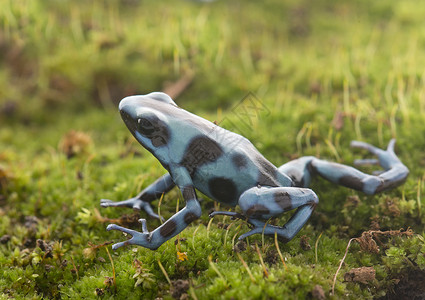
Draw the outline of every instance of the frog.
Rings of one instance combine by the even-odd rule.
[[[139,219],[141,232],[114,224],[109,224],[106,229],[124,232],[132,237],[125,241],[116,243],[111,247],[115,250],[125,245],[136,245],[154,250],[181,232],[190,224],[201,217],[201,206],[197,191],[218,202],[231,207],[239,206],[241,212],[227,211],[214,211],[208,216],[224,215],[243,220],[249,225],[250,230],[239,236],[239,241],[258,233],[277,238],[283,242],[288,242],[295,237],[309,219],[319,202],[318,196],[309,186],[314,176],[320,176],[333,183],[371,195],[397,187],[405,181],[409,173],[408,168],[403,164],[395,153],[395,139],[391,139],[385,150],[362,141],[352,141],[350,146],[363,149],[377,157],[372,159],[361,159],[354,162],[355,166],[370,165],[380,165],[382,170],[377,173],[368,174],[350,166],[321,159],[311,156],[304,156],[277,167],[266,159],[247,138],[223,128],[218,125],[179,107],[171,97],[161,92],[154,92],[144,95],[127,96],[119,102],[119,112],[128,129],[137,141],[157,159],[167,172],[134,197],[126,200],[116,202],[108,199],[101,199],[101,207],[126,207],[145,211],[150,217],[158,219],[162,218],[152,210],[151,202],[160,198],[176,186],[180,191],[186,205],[153,231],[148,231],[146,218]],[[282,226],[269,224],[268,219],[276,218],[294,209],[292,217]]]

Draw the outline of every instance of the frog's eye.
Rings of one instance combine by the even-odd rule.
[[[154,126],[153,125],[148,119],[144,118],[139,118],[138,121],[139,129],[142,134],[147,135],[148,135],[154,132],[155,130]]]

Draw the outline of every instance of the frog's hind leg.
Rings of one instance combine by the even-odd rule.
[[[171,190],[175,185],[170,175],[168,173],[158,179],[153,183],[141,192],[135,197],[127,200],[115,202],[107,199],[101,199],[101,207],[116,207],[120,206],[133,208],[139,210],[145,210],[148,215],[155,218],[160,218],[153,210],[150,204],[150,202],[160,198],[164,194]]]
[[[253,229],[239,237],[239,240],[254,234],[263,234],[273,236],[277,234],[279,240],[286,242],[290,240],[299,232],[311,215],[318,202],[318,197],[312,190],[304,188],[288,187],[255,187],[248,190],[242,194],[239,200],[239,204],[244,213],[247,218],[247,222],[253,225]],[[283,227],[267,224],[263,221],[272,217],[276,217],[284,213],[293,209],[297,209],[294,214],[290,219]]]
[[[306,156],[291,161],[279,167],[278,170],[283,173],[287,175],[293,180],[294,186],[301,187],[309,187],[313,174],[313,170],[311,166],[311,162],[317,158],[310,156]]]
[[[281,166],[278,170],[291,177],[297,186],[307,187],[311,180],[312,175],[317,174],[332,182],[363,192],[370,195],[389,189],[393,188],[403,183],[410,172],[405,165],[399,160],[394,151],[395,140],[394,139],[389,142],[387,150],[383,150],[363,142],[353,141],[350,146],[365,149],[377,156],[377,159],[365,159],[355,161],[355,165],[378,164],[385,170],[376,175],[372,175],[366,174],[352,167],[336,163],[321,160],[311,156],[298,159]]]

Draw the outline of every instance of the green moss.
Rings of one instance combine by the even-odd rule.
[[[396,282],[410,274],[423,274],[425,267],[424,219],[425,107],[423,86],[425,57],[420,50],[425,41],[422,33],[424,5],[413,1],[314,1],[217,1],[205,4],[192,1],[112,1],[105,2],[37,1],[3,1],[0,5],[0,67],[0,298],[102,298],[106,299],[172,297],[167,275],[173,285],[176,279],[189,280],[189,289],[181,292],[200,299],[218,298],[301,299],[310,298],[316,285],[320,285],[328,298],[378,298],[397,288]],[[241,221],[218,216],[209,224],[208,212],[215,204],[204,197],[202,217],[178,236],[154,251],[136,247],[129,247],[110,252],[114,268],[105,249],[109,242],[126,239],[121,233],[105,231],[107,224],[133,211],[122,208],[100,208],[99,199],[123,200],[133,196],[164,173],[160,163],[132,139],[116,111],[117,101],[127,95],[161,90],[191,71],[195,74],[193,81],[177,100],[182,107],[213,121],[244,135],[274,164],[279,165],[302,155],[311,155],[347,164],[369,154],[349,149],[349,140],[361,139],[385,148],[391,137],[397,137],[397,153],[410,170],[410,176],[402,187],[374,196],[366,196],[317,179],[312,186],[319,196],[320,204],[307,224],[292,242],[279,245],[285,262],[284,267],[272,239],[259,236],[247,239],[246,251],[234,252],[238,236],[250,229]],[[368,251],[357,241],[352,242],[335,286],[335,296],[330,295],[333,279],[349,240],[371,229],[396,230],[409,227],[415,232],[413,236],[384,236],[374,240],[380,251]],[[234,106],[252,91],[267,109],[247,129]],[[61,147],[64,138],[72,130],[87,134],[88,144],[72,158]],[[376,279],[366,285],[343,281],[345,271],[371,265],[376,271]],[[162,200],[160,214],[168,219],[182,205],[180,193],[175,189]],[[142,212],[126,219],[133,228],[140,228],[131,221],[146,215]],[[149,230],[160,226],[160,221],[148,219]],[[254,244],[259,248],[267,270],[267,277]],[[303,234],[312,248],[301,246]],[[178,260],[178,252],[187,254],[185,261]],[[135,286],[140,278],[147,278],[146,283]],[[278,223],[283,224],[290,216],[283,216]],[[167,276],[160,270],[158,261],[164,266]],[[364,167],[369,174],[374,168]]]

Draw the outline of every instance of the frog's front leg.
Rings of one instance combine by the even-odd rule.
[[[133,235],[131,239],[127,241],[118,243],[113,245],[113,249],[116,249],[122,246],[132,244],[155,250],[165,242],[179,233],[189,224],[200,217],[201,213],[201,207],[196,195],[195,189],[187,170],[182,168],[176,172],[175,176],[173,177],[179,187],[186,202],[186,206],[181,210],[152,232],[148,232],[144,219],[141,221],[142,225],[142,233],[113,224],[108,225],[107,230],[118,230]]]
[[[150,204],[150,202],[160,198],[164,194],[171,190],[175,185],[169,173],[167,173],[158,179],[153,183],[141,192],[136,196],[130,199],[122,201],[116,202],[106,199],[101,199],[101,206],[104,207],[119,207],[117,206],[133,208],[139,210],[144,210],[150,216],[156,218],[160,218],[153,210]]]
[[[311,215],[318,202],[318,197],[311,189],[290,187],[253,187],[242,194],[239,200],[239,204],[248,223],[254,226],[252,230],[240,236],[239,239],[244,239],[244,238],[257,233],[272,236],[276,233],[278,237],[281,241],[287,242],[293,238],[305,224]],[[276,217],[292,209],[297,209],[293,216],[283,227],[266,224],[264,221],[272,217]],[[220,214],[229,215],[243,219],[238,213],[230,214],[227,212],[215,212],[210,215],[212,216]]]

